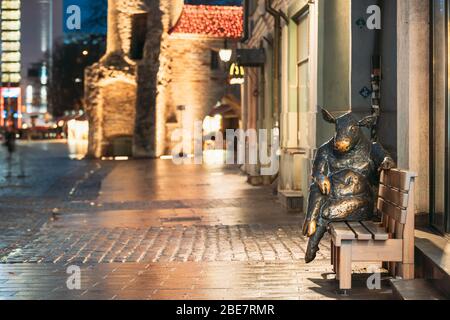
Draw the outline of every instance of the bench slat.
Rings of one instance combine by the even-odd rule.
[[[359,241],[352,245],[352,261],[356,262],[395,261],[399,262],[402,258],[402,241],[400,240],[392,239],[381,242],[382,241]]]
[[[357,239],[363,241],[372,240],[373,236],[361,223],[357,222],[348,222],[349,227],[351,228],[356,235]]]
[[[336,246],[341,246],[343,240],[355,240],[356,238],[355,234],[349,227],[346,223],[342,222],[338,222],[336,223],[332,223],[330,227],[331,235],[332,233],[333,240]]]
[[[374,240],[379,241],[385,241],[389,239],[389,235],[381,225],[373,222],[365,221],[360,223],[368,230],[372,233],[373,237]]]
[[[379,197],[380,197],[404,209],[406,209],[408,205],[408,194],[399,191],[391,188],[387,186],[380,184],[379,191]]]
[[[410,190],[410,186],[411,178],[416,177],[417,175],[413,173],[396,169],[392,169],[392,170],[382,172],[380,182],[384,185],[392,187],[404,191],[408,191]]]
[[[378,204],[377,209],[385,215],[386,215],[390,217],[399,223],[403,224],[407,223],[406,222],[407,211],[392,204],[388,202],[381,198],[379,198],[378,200]]]

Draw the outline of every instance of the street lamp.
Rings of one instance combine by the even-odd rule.
[[[224,41],[224,48],[220,49],[219,52],[219,56],[222,62],[228,63],[231,59],[233,51],[231,51],[233,50],[228,48],[228,42],[226,38]]]
[[[227,63],[231,60],[232,54],[232,49],[220,49],[219,54],[220,58],[223,62]]]
[[[244,67],[241,66],[237,63],[233,63],[230,68],[229,79],[230,84],[233,85],[239,85],[244,84],[245,80],[245,72]]]

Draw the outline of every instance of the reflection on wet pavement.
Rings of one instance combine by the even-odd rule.
[[[331,272],[328,241],[324,241],[317,261],[309,265],[304,264],[303,259],[307,240],[299,233],[304,215],[288,213],[282,208],[269,187],[252,187],[246,183],[246,178],[236,166],[192,165],[175,166],[170,160],[103,161],[69,161],[67,155],[67,146],[60,144],[36,143],[24,146],[29,148],[28,162],[29,178],[15,183],[33,186],[18,192],[10,185],[3,184],[1,191],[2,200],[0,232],[0,299],[268,299],[341,299],[336,293],[337,285]],[[351,298],[372,299],[391,298],[391,292],[385,283],[382,290],[371,291],[366,288],[366,274],[357,275]],[[68,290],[66,283],[68,278],[67,267],[73,265],[81,267],[81,290]],[[363,267],[354,271],[365,272]]]

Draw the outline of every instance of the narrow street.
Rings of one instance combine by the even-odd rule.
[[[26,164],[26,178],[17,178],[19,167],[14,165],[11,178],[5,178],[8,170],[4,160],[1,165],[0,205],[0,299],[349,299],[391,299],[392,292],[383,280],[383,290],[369,291],[366,285],[367,275],[357,275],[351,295],[346,297],[337,294],[337,286],[330,264],[329,241],[324,241],[318,259],[308,266],[303,261],[307,242],[300,232],[303,216],[298,214],[287,214],[268,187],[250,187],[238,167],[200,166],[176,166],[169,160],[99,161],[72,161],[68,159],[66,145],[62,143],[34,142],[20,145]],[[81,267],[81,289],[69,290],[66,284],[68,266]],[[6,158],[2,148],[1,157]]]

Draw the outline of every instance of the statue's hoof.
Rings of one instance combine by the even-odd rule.
[[[317,253],[319,250],[319,248],[310,248],[309,245],[305,256],[305,261],[307,264],[315,260]]]

